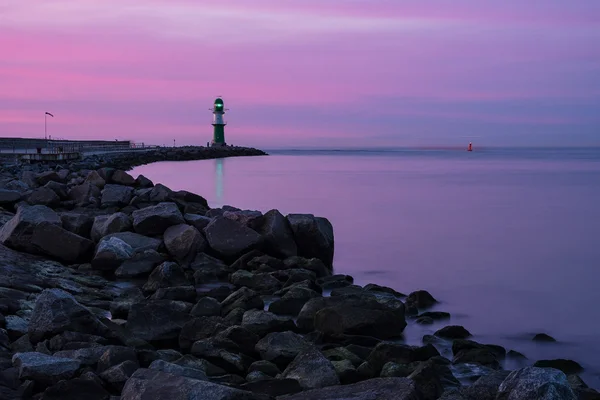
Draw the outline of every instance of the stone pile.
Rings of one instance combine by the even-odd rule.
[[[211,209],[203,197],[184,191],[173,191],[142,176],[133,178],[126,171],[90,164],[84,169],[4,169],[0,179],[0,398],[113,400],[156,399],[397,399],[423,400],[522,399],[590,399],[599,397],[576,375],[582,368],[570,360],[549,360],[510,372],[502,370],[503,360],[511,355],[503,347],[472,342],[469,330],[452,324],[424,338],[422,346],[410,346],[400,342],[407,322],[425,324],[450,318],[446,312],[424,311],[438,302],[427,291],[416,291],[406,296],[390,288],[372,284],[358,287],[348,275],[333,274],[334,230],[327,219],[307,214],[282,215],[277,209],[264,213],[227,206]],[[471,385],[458,381],[453,371],[463,365],[479,365]],[[450,359],[439,354],[444,344],[452,349]]]

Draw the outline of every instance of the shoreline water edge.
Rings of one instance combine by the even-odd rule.
[[[192,160],[236,156],[267,155],[258,149],[228,148],[173,148],[95,155],[67,164],[4,164],[0,169],[0,398],[116,400],[189,398],[216,399],[396,399],[417,400],[600,399],[600,395],[578,378],[583,368],[573,360],[527,360],[525,355],[496,345],[476,343],[467,328],[451,324],[424,338],[421,346],[404,345],[401,336],[407,324],[431,324],[435,320],[451,320],[449,313],[427,310],[438,302],[432,294],[418,288],[407,295],[377,284],[357,286],[350,275],[334,274],[334,228],[324,216],[243,210],[230,206],[212,209],[200,194],[172,190],[141,175],[136,178],[125,172],[136,166],[158,161]],[[540,333],[532,340],[553,341],[551,337]]]

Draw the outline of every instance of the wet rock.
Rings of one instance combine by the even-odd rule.
[[[117,392],[120,392],[127,381],[139,367],[137,362],[130,361],[126,361],[111,367],[100,374],[100,378],[108,384],[111,388]]]
[[[328,290],[340,288],[352,285],[354,281],[352,276],[347,275],[337,274],[336,275],[328,276],[317,279],[316,283],[324,290]]]
[[[568,381],[570,386],[576,396],[578,400],[596,400],[600,399],[600,393],[597,391],[588,387],[588,386],[579,376],[575,375],[568,375]]]
[[[342,361],[347,360],[351,362],[354,367],[358,367],[363,361],[363,359],[351,351],[347,348],[343,347],[338,347],[323,351],[323,355],[327,357],[331,361]],[[370,349],[368,352],[370,353]]]
[[[10,315],[5,318],[5,328],[8,335],[12,342],[28,333],[28,321],[20,317],[14,315]]]
[[[430,318],[430,319],[435,321],[448,319],[450,318],[450,314],[446,312],[435,311],[432,311],[428,312],[424,312],[418,315],[418,318]]]
[[[114,275],[118,278],[129,278],[145,276],[155,269],[156,266],[163,263],[167,258],[154,250],[143,250],[141,251],[135,251],[131,257],[123,260],[120,266],[116,270]]]
[[[255,355],[255,346],[259,340],[259,336],[244,327],[238,325],[234,325],[217,333],[215,337],[217,339],[225,341],[229,341],[234,342],[241,353],[253,356]]]
[[[281,289],[281,282],[268,273],[259,273],[255,274],[244,270],[239,270],[231,275],[230,280],[231,283],[237,286],[244,286],[262,294],[269,294]]]
[[[240,308],[244,310],[259,309],[264,309],[264,303],[259,294],[248,288],[242,287],[228,296],[221,304],[222,308],[222,314],[227,315],[231,311],[236,308]]]
[[[572,360],[564,359],[553,359],[551,360],[540,360],[535,362],[533,366],[541,368],[553,368],[561,371],[567,374],[575,374],[579,373],[583,371],[583,367],[578,363]]]
[[[331,274],[330,268],[325,265],[321,260],[317,258],[313,258],[309,259],[300,257],[290,257],[284,260],[284,264],[285,268],[290,269],[302,269],[311,271],[316,274],[317,277],[323,277],[327,276]]]
[[[206,241],[199,231],[195,227],[185,224],[180,224],[169,227],[165,232],[163,237],[165,245],[170,255],[179,261],[187,263],[193,259],[198,252],[204,251],[207,245]]]
[[[377,294],[388,294],[397,297],[407,297],[404,294],[393,289],[388,287],[382,286],[376,284],[370,283],[370,284],[365,285],[364,290],[369,292],[373,292]]]
[[[280,298],[272,302],[269,306],[269,311],[279,315],[289,315],[296,316],[300,311],[306,302],[313,298],[320,297],[320,294],[310,288],[301,286],[295,286],[286,291],[286,293]]]
[[[274,377],[281,373],[278,367],[273,363],[269,361],[265,360],[260,360],[252,363],[248,369],[248,373],[256,372],[260,372],[270,377]],[[297,354],[292,357],[290,361],[294,359]]]
[[[175,364],[161,360],[155,360],[149,367],[149,369],[166,372],[173,375],[207,381],[208,378],[204,371],[199,369],[186,367]]]
[[[64,212],[59,214],[61,219],[63,228],[75,234],[89,239],[92,227],[94,222],[94,218],[89,215],[83,213],[73,212]]]
[[[133,304],[130,309],[126,325],[127,330],[136,338],[151,342],[153,341],[170,340],[178,338],[180,331],[189,318],[189,309],[186,303],[168,300],[148,300],[143,302]]]
[[[421,399],[414,382],[406,378],[375,378],[357,383],[348,385],[327,387],[325,388],[306,391],[286,397],[286,400],[343,400],[347,399],[360,400],[370,400],[374,399],[381,400],[417,400]]]
[[[432,306],[437,303],[437,300],[428,292],[424,290],[421,290],[410,293],[406,300],[406,307],[414,307],[418,309],[423,309],[428,308]]]
[[[133,212],[133,223],[135,231],[140,234],[149,236],[158,235],[162,235],[169,227],[184,223],[184,219],[176,205],[171,202],[164,202],[157,205],[144,208]]]
[[[276,257],[285,258],[299,255],[298,254],[298,249],[294,238],[294,234],[288,221],[278,210],[273,209],[269,211],[264,215],[262,223],[258,230],[258,232],[264,237],[264,248],[267,253]]]
[[[84,183],[73,187],[69,190],[68,197],[69,199],[74,201],[77,205],[87,205],[93,202],[93,199],[97,199],[101,197],[101,193],[100,189],[96,186],[89,183]]]
[[[258,247],[262,242],[262,238],[260,234],[244,225],[225,217],[215,217],[204,229],[205,235],[211,249],[212,249],[225,259],[233,260],[245,253]]]
[[[281,332],[295,329],[296,327],[292,319],[287,317],[283,317],[263,310],[249,310],[244,313],[242,324],[243,327],[255,333],[260,337],[272,332]]]
[[[119,185],[132,186],[135,184],[135,180],[131,175],[124,171],[120,170],[115,170],[111,177],[111,182],[112,182]]]
[[[195,317],[208,316],[219,316],[221,313],[221,306],[220,302],[215,299],[211,297],[202,297],[196,304],[191,311],[191,315]]]
[[[538,342],[556,342],[556,339],[544,333],[539,333],[535,335],[532,340]]]
[[[337,374],[341,384],[348,384],[355,383],[361,380],[361,375],[357,371],[354,365],[348,360],[342,360],[340,361],[332,361],[332,365],[333,365]]]
[[[98,319],[90,310],[78,303],[72,295],[60,289],[46,289],[38,296],[30,319],[29,332],[30,341],[34,344],[64,331],[71,331],[90,334],[107,337],[113,337],[112,332],[103,324]]]
[[[129,216],[121,212],[110,215],[103,215],[95,217],[91,231],[91,239],[96,242],[100,241],[101,238],[111,234],[131,230],[132,224]]]
[[[161,288],[157,289],[155,293],[149,298],[158,300],[162,299],[173,300],[191,303],[195,302],[196,296],[196,291],[195,287],[190,285],[184,286],[177,286],[165,288]]]
[[[153,292],[160,288],[165,288],[179,286],[187,286],[189,283],[182,268],[177,264],[173,262],[164,262],[153,270],[146,283],[143,287],[143,292]]]
[[[134,252],[131,246],[122,240],[116,237],[111,237],[106,240],[102,240],[97,247],[94,257],[91,262],[93,269],[104,270],[115,270],[121,266],[124,262],[132,257]],[[123,275],[121,272],[119,275]]]
[[[380,343],[372,351],[367,360],[371,365],[377,374],[378,374],[386,363],[392,361],[401,364],[409,364],[416,361],[426,361],[432,358],[440,355],[436,348],[433,345],[429,344],[420,347],[401,344],[384,343]]]
[[[43,186],[45,187],[44,188],[52,190],[59,198],[61,200],[67,199],[68,197],[68,187],[66,184],[62,184],[54,181],[52,181]]]
[[[511,350],[507,352],[506,357],[509,358],[516,360],[526,360],[527,358],[525,355],[519,352],[514,350]]]
[[[472,336],[470,332],[461,326],[455,325],[451,325],[440,329],[434,333],[435,336],[448,339],[465,339]]]
[[[138,362],[136,353],[134,349],[122,346],[107,346],[105,351],[102,354],[98,360],[97,370],[98,374],[126,361],[131,361],[137,365]]]
[[[88,400],[110,400],[110,394],[97,382],[93,380],[81,378],[76,378],[74,379],[61,381],[46,389],[41,398],[41,400],[79,400],[83,399]]]
[[[48,223],[59,227],[63,224],[60,218],[53,210],[45,206],[40,205],[19,207],[15,216],[0,228],[0,243],[17,250],[33,253],[39,252],[32,242],[32,239],[36,229],[42,223]]]
[[[36,175],[35,180],[38,185],[42,186],[46,184],[51,181],[56,181],[60,183],[61,179],[58,174],[54,171],[46,171]]]
[[[127,186],[111,184],[107,184],[102,191],[101,198],[101,205],[103,208],[114,207],[122,207],[127,206],[130,202],[132,198],[133,194],[133,188]]]
[[[511,400],[515,399],[524,400],[536,400],[540,399],[549,400],[575,400],[576,398],[568,383],[566,375],[562,372],[557,370],[544,368],[528,367],[511,372],[509,376],[505,379],[499,387],[499,391],[495,400]]]
[[[136,179],[135,181],[135,185],[141,188],[150,188],[154,186],[153,182],[148,178],[143,175],[139,175]]]
[[[194,272],[194,279],[197,285],[204,283],[215,281],[221,278],[225,278],[227,275],[227,266],[222,261],[210,256],[205,253],[198,253],[195,258],[189,266]]]
[[[282,374],[282,378],[288,378],[297,380],[303,389],[312,389],[335,385],[339,385],[340,381],[333,366],[330,361],[325,358],[322,353],[315,349],[312,349],[299,354],[287,367]]]
[[[255,348],[260,354],[263,360],[272,362],[281,367],[285,367],[301,353],[307,351],[314,347],[311,343],[307,341],[300,335],[290,331],[285,332],[275,332],[268,334],[257,343]]]
[[[36,225],[31,240],[31,245],[38,249],[37,253],[42,253],[59,260],[68,263],[84,262],[90,260],[93,252],[94,246],[92,241],[68,231],[53,223],[44,221]]]
[[[298,250],[298,255],[307,258],[318,258],[327,266],[331,268],[333,260],[334,250],[334,239],[333,228],[331,224],[326,218],[316,217],[311,214],[289,214],[286,218],[290,224]]]
[[[459,399],[474,400],[495,400],[499,390],[499,387],[510,373],[510,371],[496,371],[488,375],[481,377],[470,386],[465,386],[455,391],[456,395]],[[449,400],[453,400],[449,395],[445,395],[440,399]]]
[[[227,372],[239,375],[245,373],[254,359],[240,352],[238,346],[234,343],[228,340],[224,340],[216,338],[209,338],[195,341],[191,349],[191,354],[197,357],[205,359],[226,370]]]
[[[23,380],[28,379],[38,382],[43,385],[52,385],[64,379],[69,379],[75,376],[81,365],[78,361],[64,358],[55,357],[35,352],[18,353],[13,356],[12,360],[14,367],[18,369],[19,378]]]
[[[420,363],[419,366],[407,377],[415,382],[417,389],[421,394],[423,400],[434,400],[439,398],[442,394],[444,390],[440,375],[436,367],[435,363],[430,360]]]
[[[245,380],[248,382],[257,382],[257,381],[273,379],[272,377],[260,371],[254,371],[247,374]]]
[[[203,359],[199,359],[194,357],[190,355],[185,355],[177,360],[173,361],[173,364],[181,366],[187,368],[195,369],[199,370],[203,372],[208,376],[218,376],[226,374],[226,371]]]
[[[452,345],[452,349],[454,356],[453,362],[458,363],[474,363],[486,366],[495,369],[500,369],[500,364],[498,360],[503,359],[505,352],[503,348],[498,349],[469,340],[456,339]]]
[[[180,377],[160,371],[145,369],[138,369],[127,382],[121,394],[121,400],[136,400],[145,399],[162,400],[185,399],[220,400],[258,400],[260,397],[249,392],[231,388],[226,386],[200,380],[184,377]]]
[[[406,377],[413,373],[418,366],[416,362],[408,364],[401,364],[394,362],[387,362],[382,368],[380,375],[382,377]]]

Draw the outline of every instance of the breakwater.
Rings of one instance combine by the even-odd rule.
[[[434,320],[449,320],[450,314],[427,311],[440,300],[422,289],[403,295],[392,288],[375,285],[355,286],[351,276],[334,274],[334,228],[326,218],[303,214],[283,215],[276,210],[264,213],[227,206],[211,210],[203,196],[185,191],[173,191],[142,176],[129,176],[127,157],[117,162],[121,169],[107,167],[113,157],[104,155],[68,165],[25,165],[3,170],[0,180],[0,225],[0,364],[2,397],[77,398],[109,399],[112,394],[126,400],[143,398],[270,399],[323,399],[360,398],[396,399],[573,398],[597,395],[576,377],[581,367],[571,360],[539,360],[534,368],[503,369],[505,359],[531,364],[523,355],[495,345],[476,343],[465,327],[449,325],[424,338],[421,347],[402,344],[402,332],[408,323],[427,324]],[[552,340],[540,334],[535,340]]]

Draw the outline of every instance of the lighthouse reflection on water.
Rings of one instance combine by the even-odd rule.
[[[225,158],[216,158],[215,161],[215,199],[217,207],[222,207],[224,199],[223,198],[223,174],[224,164]]]

